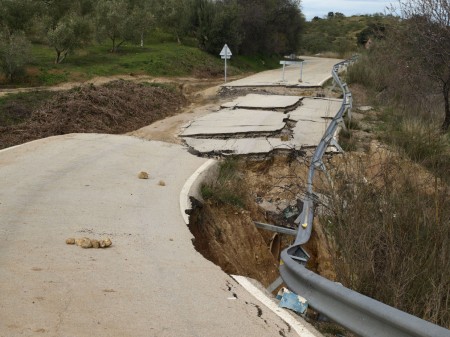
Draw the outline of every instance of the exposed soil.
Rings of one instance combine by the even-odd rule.
[[[207,201],[202,204],[197,202],[190,217],[190,223],[189,227],[195,238],[194,243],[195,248],[206,258],[218,265],[227,273],[247,276],[258,280],[266,287],[270,285],[278,276],[278,261],[271,253],[264,239],[255,226],[253,222],[254,218],[249,211],[234,206],[223,204],[215,204],[211,201]]]
[[[38,108],[32,112],[30,117],[23,122],[15,125],[0,127],[0,148],[3,148],[46,137],[71,133],[103,133],[118,134],[128,132],[152,123],[157,120],[176,114],[187,102],[178,88],[140,84],[119,80],[100,86],[86,85],[56,94],[51,100],[47,100]]]
[[[190,219],[190,228],[195,238],[194,245],[205,257],[221,267],[226,273],[245,275],[256,279],[266,286],[270,285],[278,275],[278,266],[279,262],[278,249],[270,249],[274,239],[280,240],[281,250],[293,243],[294,236],[278,234],[278,238],[274,238],[274,233],[269,231],[257,229],[253,221],[257,221],[296,229],[294,221],[298,214],[287,218],[282,212],[288,207],[296,204],[296,197],[301,197],[308,168],[307,163],[303,157],[292,156],[279,156],[268,158],[264,160],[252,160],[240,159],[239,172],[245,182],[245,188],[248,199],[244,209],[208,200],[204,203],[194,202],[194,209]],[[329,242],[319,222],[314,225],[312,237],[305,247],[311,257],[308,268],[331,280],[335,280],[335,273],[333,269]]]
[[[297,199],[302,199],[305,188],[305,184],[309,166],[309,153],[299,153],[293,151],[289,156],[277,156],[265,161],[249,161],[246,163],[245,178],[251,192],[253,200],[257,203],[261,214],[268,223],[280,226],[297,229],[297,225],[293,223],[301,210],[298,206]],[[315,221],[312,234],[310,240],[304,247],[311,257],[308,263],[308,269],[312,270],[321,275],[331,280],[335,280],[335,272],[332,265],[331,253],[330,252],[331,247],[326,235],[318,221]],[[325,176],[319,172],[316,172],[315,186],[322,186],[327,183]],[[282,247],[283,249],[292,243],[293,236],[282,235]],[[291,216],[285,212],[289,209],[293,209],[294,215]]]

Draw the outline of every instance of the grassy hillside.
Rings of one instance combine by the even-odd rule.
[[[313,54],[331,52],[336,53],[341,57],[345,57],[350,55],[358,50],[358,35],[365,30],[376,25],[383,25],[388,21],[388,17],[380,15],[363,15],[346,17],[338,13],[331,17],[321,18],[315,18],[305,24],[305,32],[302,38],[301,49],[303,53],[309,53]]]
[[[110,44],[106,40],[105,43],[89,46],[84,49],[76,51],[69,55],[62,64],[54,64],[55,52],[50,46],[39,44],[32,44],[32,58],[26,68],[26,74],[12,84],[7,83],[5,79],[0,77],[0,87],[37,86],[48,86],[65,82],[82,81],[98,76],[105,76],[125,74],[160,76],[168,77],[181,76],[191,76],[205,78],[223,76],[224,66],[223,62],[218,55],[220,51],[215,56],[202,51],[198,48],[173,42],[166,42],[152,41],[143,48],[130,44],[125,46],[117,53],[110,53]],[[278,66],[278,58],[233,56],[229,63],[228,74],[232,76],[248,72],[260,71]]]

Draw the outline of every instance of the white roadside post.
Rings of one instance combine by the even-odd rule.
[[[303,63],[305,62],[301,61],[300,68],[300,77],[299,82],[302,82],[303,66]]]
[[[287,65],[300,65],[300,77],[299,82],[302,82],[303,69],[303,65],[305,61],[293,61],[283,60],[279,62],[281,63],[279,64],[283,65],[282,72],[282,78],[281,82],[286,82],[285,77],[285,69]]]
[[[286,63],[285,62],[281,63],[283,64],[283,69],[282,78],[282,82],[285,82],[285,69]]]
[[[227,44],[225,44],[220,53],[221,58],[224,59],[225,63],[225,67],[224,71],[225,75],[225,84],[227,81],[227,59],[230,59],[232,55],[232,53]]]

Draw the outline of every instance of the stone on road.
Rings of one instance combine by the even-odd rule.
[[[192,236],[184,222],[179,207],[179,193],[186,180],[205,160],[189,154],[179,145],[148,141],[126,136],[87,134],[74,134],[44,139],[0,152],[0,294],[0,336],[134,336],[262,336],[293,335],[283,321],[267,310],[218,267],[203,258],[194,248],[191,241]],[[65,244],[66,237],[84,237],[96,238],[111,237],[113,245],[106,249],[85,249]],[[138,179],[137,175],[141,170],[149,173],[149,180]],[[166,186],[160,186],[159,181],[164,181]]]

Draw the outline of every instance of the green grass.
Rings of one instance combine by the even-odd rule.
[[[118,53],[110,53],[111,44],[107,40],[99,44],[95,44],[73,52],[60,64],[54,64],[55,53],[52,47],[40,44],[32,44],[32,58],[27,67],[26,76],[18,79],[15,83],[10,84],[0,80],[0,86],[49,86],[67,82],[74,82],[87,80],[97,76],[125,75],[145,75],[165,77],[181,77],[185,76],[208,77],[219,77],[223,76],[224,63],[219,56],[208,54],[195,47],[195,41],[187,40],[182,44],[175,43],[170,35],[159,32],[152,35],[142,49],[132,43],[125,43]],[[234,56],[229,62],[228,72],[229,76],[239,75],[245,72],[255,72],[278,67],[279,57],[256,57]]]
[[[228,204],[242,208],[245,208],[247,197],[248,199],[246,184],[239,172],[239,164],[237,160],[232,158],[227,158],[220,164],[218,176],[216,180],[208,184],[203,184],[201,187],[201,191],[202,197],[206,200],[212,200],[218,203]]]
[[[32,84],[45,85],[51,85],[68,81],[88,79],[97,76],[106,76],[124,74],[142,74],[156,76],[190,76],[197,72],[218,73],[223,69],[221,60],[203,52],[196,48],[172,43],[159,43],[142,48],[135,46],[125,46],[119,53],[109,53],[110,44],[104,44],[92,46],[68,56],[61,64],[54,64],[54,51],[46,45],[33,45],[33,51],[34,59],[30,65],[28,79]]]

